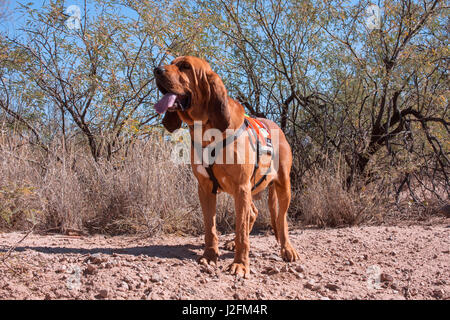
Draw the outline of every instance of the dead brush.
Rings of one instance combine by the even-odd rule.
[[[345,179],[345,175],[339,164],[339,160],[335,163],[329,162],[326,168],[314,168],[306,173],[302,180],[304,184],[303,188],[294,195],[295,204],[301,212],[301,218],[305,224],[314,225],[321,227],[333,227],[355,225],[365,221],[376,219],[380,220],[385,209],[376,192],[376,186],[372,185],[357,188],[357,187],[346,188],[344,183]]]
[[[57,230],[64,233],[71,229],[91,233],[119,234],[130,233],[141,233],[152,235],[160,233],[203,234],[203,219],[198,198],[197,185],[189,164],[178,164],[171,161],[173,145],[156,134],[145,140],[137,140],[125,146],[108,161],[104,159],[94,161],[84,144],[73,139],[67,142],[65,150],[57,143],[51,146],[48,155],[27,143],[23,143],[19,137],[8,136],[9,142],[2,140],[0,144],[0,212],[2,217],[0,223],[2,229],[25,229],[31,224],[26,220],[32,215],[37,222],[37,230]],[[234,202],[230,196],[220,194],[217,201],[217,222],[219,231],[225,233],[234,231]],[[269,227],[269,217],[266,200],[256,203],[261,212],[254,228]]]

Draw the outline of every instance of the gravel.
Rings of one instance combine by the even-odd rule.
[[[209,266],[200,266],[196,261],[203,251],[203,236],[193,237],[165,236],[145,239],[127,236],[108,237],[100,236],[67,237],[60,235],[29,235],[6,260],[7,264],[0,264],[0,299],[239,299],[450,299],[449,259],[450,235],[449,222],[429,225],[425,228],[419,225],[389,226],[369,226],[332,229],[313,229],[309,228],[292,230],[290,238],[300,255],[300,261],[289,263],[283,262],[279,255],[280,249],[274,237],[267,235],[252,235],[250,239],[252,256],[250,260],[251,274],[249,279],[237,279],[225,271],[233,259],[233,252],[222,250],[216,268]],[[23,232],[1,233],[0,252],[4,252],[23,237]],[[224,246],[222,238],[219,247]]]

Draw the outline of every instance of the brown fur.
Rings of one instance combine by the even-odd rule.
[[[243,164],[215,164],[213,168],[214,174],[220,183],[221,191],[227,192],[233,196],[235,201],[236,221],[236,231],[234,243],[235,255],[234,260],[229,269],[230,273],[248,277],[250,272],[249,265],[249,234],[256,219],[258,212],[251,199],[267,187],[269,187],[269,207],[271,215],[271,221],[275,236],[281,246],[281,256],[286,261],[294,261],[299,258],[298,254],[291,244],[288,237],[287,212],[291,200],[290,181],[289,175],[292,163],[292,156],[290,147],[280,128],[273,122],[267,119],[259,119],[269,128],[273,137],[278,132],[279,141],[274,141],[274,150],[278,150],[279,164],[277,171],[272,171],[258,188],[252,192],[253,181],[258,181],[262,174],[266,172],[271,164],[262,165],[253,180],[254,163],[247,161]],[[175,59],[170,65],[164,66],[164,72],[156,75],[156,81],[160,90],[177,94],[191,94],[191,107],[185,111],[179,110],[166,112],[163,121],[164,126],[171,132],[180,127],[183,121],[189,125],[192,139],[193,137],[193,121],[202,121],[204,130],[214,128],[223,132],[227,129],[238,129],[244,121],[244,108],[239,103],[228,96],[227,91],[220,77],[212,71],[208,63],[200,58],[184,56]],[[205,236],[205,251],[199,260],[200,264],[210,264],[215,265],[219,256],[218,239],[216,228],[216,195],[212,193],[212,183],[199,164],[194,164],[193,159],[194,150],[191,148],[191,162],[193,172],[198,181],[198,192],[204,218]],[[249,159],[255,159],[255,152],[249,147],[246,151]],[[226,149],[235,147],[236,154],[236,144],[229,144]],[[202,144],[206,146],[208,142]]]

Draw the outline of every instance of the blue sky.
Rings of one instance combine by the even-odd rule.
[[[11,0],[6,0],[6,17],[0,23],[0,32],[5,33],[11,35],[17,35],[20,31],[20,27],[24,24],[25,20],[19,9],[21,4],[31,4],[31,8],[38,9],[50,3],[49,0],[34,1],[24,0],[19,1]],[[85,0],[69,0],[64,2],[64,7],[66,11],[72,5],[78,6],[81,10],[82,16],[84,13]],[[96,9],[94,5],[92,0],[87,0],[87,8],[88,14],[95,14]],[[136,12],[126,8],[122,7],[120,12],[127,15],[136,15]]]
[[[44,5],[48,4],[49,2],[48,0],[36,1],[22,1],[6,0],[6,18],[0,24],[0,31],[8,33],[9,35],[17,33],[20,26],[24,23],[24,19],[19,9],[21,4],[31,4],[31,8],[38,9]],[[85,7],[84,6],[84,1],[71,0],[66,2],[66,8],[72,5],[77,5],[81,8]]]

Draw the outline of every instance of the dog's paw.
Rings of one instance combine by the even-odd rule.
[[[246,279],[248,279],[250,275],[250,268],[242,263],[233,262],[228,268],[227,270],[231,275],[235,275],[239,277],[243,277]]]
[[[281,248],[281,256],[285,262],[292,262],[297,260],[300,258],[299,255],[293,247],[289,245],[290,246],[288,246]]]
[[[213,248],[206,248],[202,256],[198,259],[198,262],[199,264],[207,266],[207,265],[216,266],[219,255],[219,251]]]
[[[234,240],[230,240],[226,242],[225,241],[224,248],[224,249],[230,251],[234,251],[235,249],[235,240],[233,239]]]

